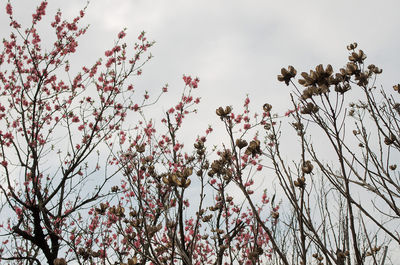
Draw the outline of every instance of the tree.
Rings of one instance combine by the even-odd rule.
[[[209,148],[207,139],[214,127],[207,128],[190,143],[181,141],[186,119],[192,118],[200,101],[196,95],[200,79],[183,75],[184,88],[180,97],[159,120],[147,118],[146,107],[156,104],[160,95],[152,101],[147,91],[140,99],[134,92],[133,82],[152,55],[146,55],[153,44],[141,33],[133,50],[124,43],[125,31],[120,32],[114,46],[105,52],[104,58],[74,74],[70,56],[79,48],[77,40],[88,29],[79,25],[86,9],[70,22],[61,19],[60,10],[51,24],[57,40],[47,50],[36,27],[45,14],[47,2],[42,2],[33,15],[32,25],[24,31],[14,18],[11,3],[5,6],[13,33],[3,42],[4,48],[0,58],[0,109],[1,213],[10,217],[1,226],[0,260],[13,264],[238,264],[386,264],[394,257],[389,248],[399,249],[399,176],[395,162],[398,158],[400,105],[395,96],[375,87],[375,78],[383,71],[374,65],[365,65],[366,55],[353,44],[349,45],[349,62],[335,74],[332,67],[319,65],[308,73],[303,72],[297,84],[293,81],[297,74],[294,67],[283,68],[277,79],[294,88],[290,101],[293,106],[284,116],[273,112],[273,106],[266,103],[259,114],[251,109],[250,99],[246,96],[242,110],[236,111],[232,106],[218,107],[216,112],[226,133],[222,144]],[[273,192],[256,190],[267,169],[278,181],[281,187]],[[298,154],[291,152],[293,163],[289,162],[284,143],[294,139],[286,120],[294,129],[298,138]],[[168,92],[166,85],[160,93]],[[400,84],[393,87],[398,93]]]
[[[308,73],[301,73],[302,78],[298,80],[300,87],[291,80],[297,75],[294,67],[283,68],[277,79],[295,88],[292,98],[294,109],[286,113],[293,118],[292,126],[299,137],[299,145],[300,161],[291,165],[284,159],[280,145],[281,131],[275,126],[269,126],[269,145],[267,152],[283,190],[292,207],[292,216],[288,221],[292,244],[284,247],[295,263],[300,262],[304,265],[314,259],[322,264],[386,264],[390,258],[388,254],[388,247],[393,245],[394,251],[399,250],[399,177],[396,164],[399,148],[398,142],[399,128],[399,105],[396,94],[389,94],[383,89],[378,89],[375,84],[376,78],[383,71],[373,64],[365,64],[366,54],[361,50],[357,50],[357,42],[347,46],[349,54],[347,65],[335,73],[331,64],[324,67],[319,65]],[[312,141],[318,137],[324,140],[324,147],[316,146]],[[334,162],[326,162],[327,153],[333,154],[336,158]],[[398,92],[398,84],[393,89]]]
[[[184,264],[242,262],[271,254],[261,248],[267,248],[269,240],[259,228],[255,219],[242,203],[233,201],[226,191],[230,173],[228,167],[231,155],[227,150],[218,153],[220,159],[211,165],[218,177],[210,180],[207,175],[210,166],[205,145],[206,137],[202,136],[195,142],[193,152],[185,152],[177,134],[185,117],[194,111],[192,106],[200,101],[192,97],[192,89],[197,87],[199,80],[184,75],[185,89],[179,102],[164,115],[165,133],[157,135],[152,120],[148,121],[144,114],[145,107],[156,102],[148,102],[150,95],[146,93],[142,102],[135,97],[132,79],[141,73],[143,64],[152,57],[145,54],[154,43],[147,40],[143,31],[139,36],[132,55],[123,40],[126,33],[121,31],[114,46],[105,52],[105,58],[97,61],[90,67],[83,66],[78,74],[71,73],[69,59],[78,49],[78,40],[88,29],[79,25],[86,8],[72,21],[63,20],[61,11],[57,12],[51,25],[56,38],[51,48],[44,48],[37,26],[46,12],[47,2],[43,1],[32,16],[32,24],[24,31],[14,18],[11,3],[6,6],[12,32],[3,42],[4,48],[0,58],[1,70],[0,140],[2,213],[10,217],[1,225],[3,245],[0,249],[0,259],[6,262],[20,264],[65,264],[69,262],[80,264],[109,264],[127,262],[131,264],[160,264],[180,262]],[[201,190],[195,211],[189,209],[189,199],[184,195],[194,171],[198,177],[197,184]],[[135,112],[140,113],[138,122],[132,125],[126,122]],[[268,201],[265,194],[263,201],[258,207],[259,212],[267,207]],[[205,198],[206,188],[213,196]],[[205,134],[212,132],[210,127]]]
[[[121,31],[113,48],[105,52],[105,62],[100,59],[90,67],[82,67],[81,72],[70,75],[68,58],[76,51],[78,44],[77,40],[86,32],[86,28],[79,25],[85,10],[80,11],[79,15],[71,21],[62,20],[60,10],[55,16],[51,25],[56,37],[54,44],[48,50],[41,47],[42,40],[37,30],[37,26],[45,14],[47,2],[42,2],[32,16],[32,25],[23,31],[20,24],[14,19],[11,4],[7,4],[6,11],[10,18],[10,25],[13,31],[3,42],[4,49],[0,56],[1,72],[1,102],[0,109],[1,129],[0,138],[2,174],[1,185],[3,205],[2,213],[11,216],[2,227],[4,240],[1,249],[1,259],[30,264],[39,263],[45,259],[50,265],[71,241],[66,239],[74,228],[71,224],[79,222],[81,212],[109,194],[107,183],[119,171],[111,172],[107,171],[108,165],[112,163],[112,156],[100,154],[100,150],[111,153],[113,140],[122,131],[126,116],[140,107],[133,100],[133,89],[131,78],[140,74],[141,68],[147,59],[141,60],[152,43],[146,40],[144,33],[140,34],[133,54],[129,54],[126,44],[121,43],[126,33]],[[94,176],[96,180],[95,185],[90,182]]]

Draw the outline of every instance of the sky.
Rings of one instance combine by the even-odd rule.
[[[142,75],[134,85],[140,91],[148,90],[150,94],[157,95],[165,84],[169,83],[169,91],[154,108],[148,110],[150,117],[158,117],[177,102],[184,86],[182,79],[183,74],[200,77],[200,83],[195,95],[202,97],[197,116],[186,121],[182,137],[191,144],[198,135],[203,135],[209,124],[214,125],[214,133],[211,137],[211,143],[219,144],[223,139],[223,128],[214,110],[220,106],[231,105],[234,110],[241,110],[246,94],[250,97],[252,109],[260,111],[264,103],[272,103],[274,112],[283,114],[290,108],[289,93],[293,90],[276,79],[282,67],[293,65],[299,73],[310,69],[321,63],[325,65],[329,63],[337,70],[346,64],[348,52],[345,46],[356,41],[368,56],[367,63],[373,63],[383,69],[383,74],[378,77],[377,84],[390,91],[393,85],[399,83],[400,55],[398,49],[400,42],[398,13],[400,2],[395,0],[377,2],[368,0],[339,0],[335,1],[315,0],[304,1],[218,0],[191,1],[187,0],[92,0],[88,5],[83,23],[90,25],[88,31],[79,41],[79,48],[70,63],[77,66],[91,65],[111,47],[122,29],[127,28],[126,42],[133,45],[141,31],[146,31],[148,39],[157,41],[151,49],[154,58],[144,66]],[[58,8],[62,10],[65,18],[70,19],[78,15],[87,2],[80,0],[59,1],[49,0],[47,10],[47,15],[40,25],[43,40],[52,36],[48,26]],[[25,27],[30,25],[32,13],[40,2],[29,0],[11,1],[14,15]],[[8,17],[3,10],[0,14],[0,30],[2,37],[9,35]],[[5,8],[5,1],[0,8]]]
[[[220,106],[231,105],[234,110],[241,110],[245,96],[249,95],[252,107],[260,111],[264,103],[271,103],[275,112],[283,114],[290,108],[289,93],[293,90],[276,80],[281,68],[292,64],[299,73],[310,69],[321,63],[325,65],[329,63],[337,70],[346,64],[348,52],[345,47],[356,40],[367,55],[367,63],[373,63],[383,69],[383,74],[378,77],[377,85],[381,85],[386,91],[391,90],[393,85],[399,83],[400,55],[397,49],[400,45],[398,11],[400,7],[400,2],[396,0],[375,1],[365,0],[339,0],[335,1],[315,0],[304,1],[218,0],[191,1],[187,0],[92,0],[88,5],[83,23],[90,25],[88,31],[79,41],[79,47],[71,63],[76,66],[91,65],[111,47],[122,29],[127,28],[126,42],[133,45],[141,31],[146,31],[148,39],[157,41],[151,49],[154,58],[144,66],[142,75],[135,84],[139,91],[148,90],[150,94],[157,95],[165,83],[169,83],[169,93],[165,95],[153,110],[149,110],[151,116],[157,116],[176,104],[184,86],[182,79],[183,74],[200,77],[199,87],[194,95],[202,98],[197,117],[187,121],[183,137],[190,142],[205,131],[210,123],[215,127],[213,143],[220,143],[223,128],[214,110]],[[87,1],[77,0],[61,1],[49,0],[47,10],[47,15],[40,25],[44,39],[51,36],[48,26],[57,9],[61,9],[65,18],[73,19],[85,5]],[[30,25],[32,13],[40,2],[29,0],[12,1],[14,15],[25,27]],[[9,21],[5,12],[0,12],[0,30],[2,37],[9,36]],[[5,9],[5,0],[1,8]]]
[[[141,31],[146,31],[148,39],[155,40],[157,44],[150,50],[155,57],[143,68],[143,73],[135,86],[141,90],[147,90],[152,94],[157,94],[165,84],[169,83],[169,93],[163,97],[154,113],[163,111],[176,103],[183,88],[182,74],[200,77],[200,83],[196,95],[202,98],[197,118],[189,121],[190,129],[186,136],[193,140],[199,134],[203,134],[209,124],[218,124],[219,120],[215,113],[216,107],[229,105],[241,109],[245,96],[249,95],[252,105],[260,110],[262,105],[267,102],[273,105],[275,111],[282,114],[291,107],[289,100],[290,87],[278,82],[276,77],[282,68],[292,64],[299,73],[310,69],[321,63],[325,65],[329,63],[337,70],[346,64],[348,52],[345,46],[353,42],[358,42],[360,48],[364,50],[368,56],[367,63],[373,63],[384,70],[376,82],[388,91],[399,82],[400,56],[398,49],[400,45],[398,10],[400,10],[400,0],[338,0],[334,1],[316,0],[288,0],[284,1],[256,0],[204,0],[198,1],[180,0],[93,0],[88,5],[83,23],[90,24],[87,34],[82,37],[74,61],[75,65],[91,65],[111,47],[122,29],[127,28],[126,42],[133,44]],[[67,18],[74,18],[87,1],[77,0],[60,1],[49,0],[47,12],[51,20],[59,7]],[[31,15],[39,1],[25,0],[12,1],[15,16],[29,25]],[[1,37],[9,36],[8,18],[3,10],[0,14],[0,27]],[[217,129],[214,139],[217,143],[220,134]],[[0,6],[4,10],[6,0]],[[43,26],[44,37],[48,34]]]
[[[278,111],[284,111],[290,106],[287,99],[290,89],[283,84],[277,82],[276,77],[282,67],[293,65],[299,72],[306,71],[320,63],[330,63],[337,69],[345,64],[347,55],[346,44],[356,41],[367,54],[369,61],[384,69],[384,74],[378,82],[385,85],[385,89],[389,89],[399,81],[396,69],[400,68],[400,55],[397,51],[400,41],[398,34],[400,23],[397,17],[400,3],[395,0],[378,2],[374,1],[356,1],[341,0],[335,1],[313,0],[309,1],[209,0],[196,1],[172,0],[165,1],[147,0],[93,0],[89,3],[83,23],[90,24],[88,32],[81,40],[76,65],[91,64],[110,47],[121,29],[127,28],[128,36],[126,40],[134,42],[139,33],[143,30],[147,32],[148,38],[156,41],[156,45],[152,48],[153,59],[145,66],[142,78],[138,82],[138,86],[151,91],[158,91],[167,82],[171,92],[167,99],[172,100],[182,90],[183,84],[181,80],[183,74],[190,74],[201,78],[199,93],[203,99],[204,117],[210,117],[219,105],[241,106],[246,93],[258,107],[269,101]],[[70,18],[74,17],[87,2],[80,0],[58,1],[50,0],[48,6],[48,15],[52,18],[58,7]],[[12,1],[16,16],[30,21],[30,15],[38,1],[19,0]],[[2,12],[0,28],[3,35],[8,29],[7,16]]]
[[[78,55],[73,59],[76,65],[92,64],[98,58],[104,55],[104,51],[111,47],[119,31],[127,27],[127,42],[133,44],[141,31],[146,31],[149,39],[157,41],[152,50],[153,58],[144,68],[143,75],[137,82],[136,87],[156,94],[164,84],[168,83],[170,92],[161,104],[167,108],[169,102],[175,102],[183,87],[182,74],[188,74],[201,78],[198,94],[202,99],[197,125],[199,130],[204,130],[209,123],[219,123],[214,111],[218,106],[232,105],[234,109],[242,106],[244,98],[248,93],[254,107],[260,108],[266,102],[272,104],[277,112],[283,113],[291,106],[288,100],[291,89],[278,82],[276,77],[282,67],[293,65],[299,72],[306,71],[321,63],[325,65],[331,63],[335,70],[345,65],[347,58],[346,45],[356,41],[368,56],[368,62],[383,68],[384,73],[377,82],[388,89],[399,82],[397,69],[400,68],[400,54],[396,51],[400,44],[400,38],[398,34],[400,23],[397,18],[400,2],[394,0],[378,2],[369,0],[357,1],[340,0],[336,1],[313,0],[309,1],[213,0],[192,1],[176,0],[161,1],[151,0],[92,0],[88,6],[83,23],[90,24],[88,32],[79,42]],[[86,1],[78,0],[61,1],[49,0],[47,13],[49,20],[53,18],[56,10],[60,8],[67,18],[73,18],[86,5]],[[39,1],[19,0],[11,1],[14,7],[14,14],[21,20],[30,21],[32,12]],[[4,12],[0,14],[0,28],[3,35],[8,31],[8,18]]]

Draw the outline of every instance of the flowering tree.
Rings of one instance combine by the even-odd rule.
[[[236,262],[254,264],[270,256],[269,245],[270,235],[260,228],[260,217],[254,218],[254,212],[263,213],[263,221],[268,219],[268,199],[265,193],[260,204],[247,208],[243,201],[234,201],[228,190],[236,181],[231,182],[232,176],[236,174],[232,164],[234,158],[239,171],[259,168],[257,157],[261,154],[250,148],[243,155],[239,151],[247,145],[241,138],[238,145],[217,152],[218,159],[211,161],[205,143],[211,128],[207,129],[204,136],[199,136],[191,150],[186,150],[178,135],[185,118],[193,112],[200,99],[192,96],[193,89],[197,88],[199,80],[184,75],[185,88],[178,103],[169,110],[162,121],[166,130],[156,131],[155,122],[147,120],[143,111],[145,106],[156,102],[148,102],[149,94],[144,94],[144,100],[138,100],[134,93],[133,78],[140,75],[142,66],[151,56],[146,54],[152,44],[142,32],[132,50],[123,42],[125,31],[120,32],[114,46],[100,59],[91,66],[84,66],[75,74],[70,68],[70,58],[78,49],[78,40],[88,29],[79,25],[85,14],[85,8],[71,21],[63,20],[61,11],[57,12],[50,26],[55,33],[55,42],[49,48],[42,40],[37,26],[46,14],[47,2],[43,1],[32,16],[32,23],[25,31],[14,17],[11,3],[5,5],[12,31],[9,37],[3,41],[4,49],[0,56],[0,107],[1,213],[9,217],[1,223],[1,235],[0,259],[5,262],[19,264],[65,264],[69,262],[80,264],[177,264],[223,264]],[[192,205],[187,194],[193,186],[200,190],[197,201]],[[253,183],[250,175],[241,184],[249,193]],[[137,123],[133,124],[125,121],[135,112],[140,113]],[[245,118],[245,133],[251,126],[249,117]],[[221,118],[229,114],[230,110],[218,111]],[[243,162],[239,167],[239,156],[243,156]],[[249,146],[259,143],[255,138]],[[270,226],[276,225],[273,218]],[[166,86],[161,92],[167,92]],[[240,114],[236,123],[240,123]]]
[[[186,265],[215,264],[386,264],[392,257],[388,247],[399,248],[399,176],[397,169],[400,106],[395,96],[375,87],[375,78],[383,71],[374,65],[365,65],[366,54],[354,44],[349,45],[349,62],[335,74],[332,67],[319,65],[294,83],[297,72],[292,66],[282,70],[277,79],[295,88],[291,98],[293,108],[284,115],[274,114],[271,104],[265,104],[259,114],[251,110],[250,98],[246,97],[241,111],[234,110],[232,106],[218,107],[216,112],[226,133],[222,145],[208,148],[208,136],[213,130],[211,126],[195,137],[192,143],[182,141],[186,119],[192,118],[201,99],[195,96],[200,79],[183,75],[184,89],[176,103],[170,106],[160,119],[148,119],[145,107],[157,103],[159,96],[168,91],[167,86],[150,102],[150,94],[136,96],[133,82],[151,56],[148,51],[152,44],[142,32],[131,50],[124,42],[125,30],[119,33],[113,47],[91,66],[75,67],[70,61],[78,46],[78,40],[88,29],[80,23],[85,14],[85,7],[73,21],[63,20],[58,11],[50,25],[55,34],[54,44],[47,45],[36,28],[46,13],[47,2],[42,2],[32,16],[32,24],[24,31],[14,17],[11,3],[5,5],[12,32],[3,42],[4,49],[0,55],[0,211],[5,217],[0,224],[0,260],[9,264],[182,264]],[[283,140],[286,135],[285,119],[289,119],[298,136],[299,151],[292,164],[288,163]],[[266,190],[255,192],[265,168],[269,168],[280,184],[279,192],[270,197]],[[320,147],[314,141],[316,135],[328,143]],[[350,102],[347,96],[353,92],[358,102]],[[393,87],[399,93],[399,84]]]
[[[127,45],[121,42],[126,32],[121,31],[113,48],[105,52],[105,60],[100,59],[89,67],[83,67],[79,73],[75,74],[70,73],[69,56],[76,52],[79,37],[86,33],[86,28],[79,25],[85,10],[80,11],[79,15],[71,21],[62,20],[61,11],[57,12],[51,25],[56,37],[52,46],[46,49],[41,46],[42,40],[36,27],[45,14],[47,2],[42,2],[32,16],[32,25],[24,30],[14,18],[11,3],[7,4],[6,11],[10,18],[11,33],[8,39],[3,40],[4,48],[0,56],[1,101],[0,108],[0,142],[2,214],[11,217],[1,225],[3,242],[0,248],[1,259],[29,264],[39,263],[45,259],[50,265],[72,241],[78,225],[81,230],[91,229],[82,223],[82,211],[109,195],[108,182],[118,171],[107,171],[108,165],[112,164],[112,142],[121,132],[126,116],[140,107],[134,100],[131,78],[140,74],[141,66],[148,60],[141,58],[152,44],[141,34],[132,54],[127,49]],[[104,155],[104,150],[111,155]]]
[[[106,203],[95,209],[94,216],[97,226],[93,233],[99,235],[109,232],[104,240],[85,248],[80,248],[82,253],[91,253],[91,249],[100,249],[106,246],[109,256],[113,255],[120,263],[139,264],[230,264],[239,263],[254,264],[266,261],[271,254],[269,244],[270,238],[260,226],[253,213],[253,209],[246,207],[241,200],[235,202],[228,189],[235,185],[233,164],[234,156],[231,150],[226,148],[216,153],[218,158],[211,163],[206,145],[207,135],[213,130],[209,127],[203,136],[199,135],[193,146],[192,151],[186,153],[184,143],[180,141],[178,135],[188,115],[193,115],[194,105],[200,102],[192,96],[193,89],[197,87],[198,80],[184,75],[185,89],[178,103],[168,110],[161,122],[165,124],[165,131],[158,134],[153,122],[140,124],[130,136],[126,138],[130,146],[120,152],[118,162],[123,170],[125,177],[120,186],[115,186],[113,190],[121,193],[113,204]],[[273,227],[275,223],[275,218],[268,222],[269,213],[269,200],[264,192],[261,202],[254,207],[259,214],[264,213],[263,222],[267,222]],[[251,172],[250,168],[260,168],[255,159],[249,159],[241,164],[241,171]],[[252,184],[252,172],[243,183],[250,194]],[[243,139],[238,147],[234,145],[234,150],[239,152],[246,145]],[[95,257],[86,255],[87,260]],[[246,150],[246,157],[250,155]]]

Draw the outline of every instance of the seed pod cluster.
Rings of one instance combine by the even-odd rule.
[[[272,105],[271,105],[267,103],[266,102],[263,106],[264,113],[265,112],[270,112],[272,109]]]
[[[385,137],[384,142],[386,145],[390,145],[394,143],[397,139],[395,135],[391,133],[389,136],[390,137]]]
[[[258,246],[255,250],[251,251],[248,253],[248,257],[250,260],[254,260],[258,258],[259,256],[263,254],[263,250],[262,247]]]
[[[56,258],[54,261],[54,265],[67,265],[67,263],[65,259],[63,258]]]
[[[278,81],[283,82],[285,82],[286,85],[289,85],[291,79],[295,77],[297,73],[296,69],[292,66],[288,66],[288,69],[282,68],[281,71],[281,75],[278,75],[277,77]]]
[[[216,110],[216,114],[221,117],[221,118],[226,117],[231,113],[232,109],[230,106],[226,106],[224,110],[222,107],[220,107],[217,109]]]
[[[317,113],[319,111],[319,107],[313,103],[312,102],[308,102],[304,107],[302,107],[300,112],[303,114],[309,114],[309,115]]]
[[[205,149],[204,142],[200,139],[195,143],[194,144],[194,148],[198,151],[196,151],[199,156],[202,157],[205,153]]]
[[[100,203],[100,208],[95,208],[95,212],[98,214],[103,215],[105,214],[107,208],[109,207],[108,204],[104,203]]]
[[[294,181],[294,185],[299,188],[302,189],[304,188],[306,184],[305,181],[305,177],[298,177],[300,178],[296,178],[298,179]]]
[[[177,186],[183,188],[187,188],[191,184],[191,180],[189,178],[192,174],[194,169],[190,168],[186,168],[181,171],[174,172],[167,175],[163,175],[162,177],[162,181],[167,185],[172,186]]]
[[[306,174],[310,174],[311,173],[313,169],[313,165],[312,165],[311,161],[308,160],[304,162],[302,166],[302,172]]]
[[[370,256],[374,255],[378,252],[380,251],[381,247],[379,246],[377,247],[373,247],[370,252],[369,250],[366,254],[366,256]]]
[[[125,208],[119,205],[120,206],[115,207],[117,206],[112,206],[109,210],[110,213],[116,215],[118,217],[125,217],[124,211],[125,213]]]
[[[260,146],[260,141],[258,140],[252,140],[247,148],[245,152],[246,155],[252,155],[250,156],[255,157],[257,155],[261,155],[262,153]]]
[[[241,139],[237,139],[235,143],[238,148],[241,149],[247,146],[248,144],[246,140]]]
[[[211,170],[208,171],[208,175],[211,177],[215,176],[213,175],[221,176],[224,178],[223,179],[228,181],[232,178],[233,174],[232,170],[230,167],[232,163],[232,154],[230,150],[225,150],[218,155],[220,155],[220,159],[216,160],[213,161],[211,165]]]

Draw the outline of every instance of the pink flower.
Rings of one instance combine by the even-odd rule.
[[[105,56],[109,57],[110,56],[114,53],[110,50],[106,50],[108,51],[105,51]]]
[[[12,16],[12,7],[10,3],[9,2],[6,6],[6,13],[11,16]]]
[[[180,147],[180,144],[177,144],[173,147],[174,151],[178,151]]]
[[[189,76],[187,76],[183,75],[183,79],[186,85],[190,85],[191,84],[192,78]]]
[[[126,35],[127,34],[123,31],[121,31],[120,33],[119,31],[118,38],[120,39],[124,38]]]
[[[246,107],[249,105],[250,101],[251,100],[247,97],[246,97],[244,105]]]
[[[15,207],[15,211],[19,217],[22,216],[22,209],[18,207]]]

